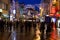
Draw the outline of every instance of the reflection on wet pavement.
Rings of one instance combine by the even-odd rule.
[[[13,26],[12,27],[11,31],[10,29],[4,29],[4,32],[0,32],[0,40],[40,40],[41,38],[40,39],[41,33],[39,29],[39,25],[37,25],[35,30],[34,27],[31,27],[30,31],[28,27],[26,32],[25,28],[24,26],[22,30],[23,30],[22,32],[20,27],[17,28]],[[50,37],[49,36],[48,40],[59,40],[60,36],[56,35],[58,34],[55,28],[53,28],[53,32],[52,30]],[[46,32],[44,32],[44,37],[46,37]],[[46,38],[44,39],[46,40]]]

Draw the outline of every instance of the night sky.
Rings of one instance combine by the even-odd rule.
[[[29,4],[33,5],[37,4],[41,4],[40,3],[44,1],[42,0],[18,0],[19,4],[20,3],[22,3],[26,5]],[[35,10],[39,11],[39,9],[36,5],[35,8]],[[18,1],[16,0],[14,0],[16,1]]]
[[[18,0],[19,3],[30,4],[39,4],[43,1],[41,0]]]

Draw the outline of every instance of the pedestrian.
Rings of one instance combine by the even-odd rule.
[[[40,37],[41,35],[41,40],[44,40],[44,36],[45,24],[45,19],[46,18],[42,17],[40,19],[40,30],[41,34]]]
[[[51,17],[49,16],[45,16],[45,19],[46,29],[47,27],[46,32],[46,40],[48,40],[50,36],[51,28],[52,28],[51,25]]]

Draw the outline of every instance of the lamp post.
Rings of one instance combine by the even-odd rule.
[[[43,9],[44,8],[40,7],[40,16],[43,16]]]

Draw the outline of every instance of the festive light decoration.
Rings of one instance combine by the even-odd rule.
[[[49,7],[51,8],[50,11],[50,16],[55,16],[57,8],[56,10],[56,0],[52,0],[52,5]]]
[[[56,14],[56,17],[60,17],[60,12],[59,10]]]

